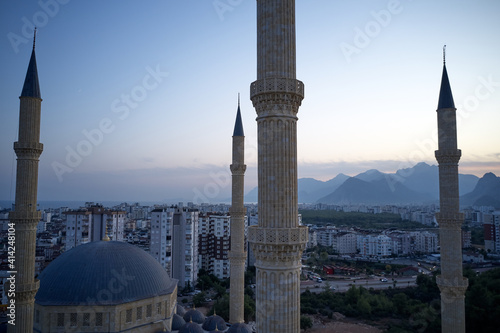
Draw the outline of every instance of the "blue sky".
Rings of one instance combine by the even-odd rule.
[[[17,140],[19,98],[32,47],[32,24],[38,25],[36,53],[42,98],[41,141],[44,145],[39,171],[39,200],[72,200],[214,201],[230,197],[231,138],[239,92],[246,138],[247,162],[246,193],[256,185],[256,115],[249,99],[249,84],[256,79],[256,2],[252,0],[78,1],[60,0],[0,2],[1,119],[0,124],[0,199],[13,199],[15,192],[15,156],[11,144]],[[463,152],[459,171],[480,176],[490,171],[500,175],[500,45],[497,41],[500,31],[500,1],[365,0],[296,0],[297,44],[297,78],[305,82],[306,96],[299,111],[298,136],[299,176],[328,180],[341,172],[352,176],[373,167],[388,173],[423,161],[435,165],[436,133],[436,108],[442,69],[442,46],[447,44],[447,68],[458,113],[458,143]]]

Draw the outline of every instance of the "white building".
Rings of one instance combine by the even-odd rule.
[[[413,232],[411,233],[413,241],[413,251],[416,252],[429,253],[433,253],[438,252],[438,245],[439,247],[438,238],[438,234],[427,231],[422,231],[420,232]]]
[[[85,208],[77,210],[63,212],[66,217],[66,242],[65,251],[77,246],[88,242],[99,241],[108,236],[111,240],[120,241],[124,241],[124,229],[125,211],[111,211],[105,208],[101,205],[89,205]]]
[[[150,253],[164,266],[171,277],[179,280],[179,287],[184,289],[188,284],[193,287],[196,282],[198,273],[198,226],[199,222],[198,217],[199,212],[197,210],[185,208],[180,204],[176,207],[154,209],[151,213],[151,234]]]
[[[385,235],[358,235],[357,240],[357,246],[360,254],[364,256],[385,257],[392,255],[392,249],[393,243],[389,237]]]

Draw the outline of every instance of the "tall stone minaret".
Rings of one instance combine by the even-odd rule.
[[[245,241],[245,227],[244,222],[245,218],[244,195],[244,177],[246,166],[244,163],[244,134],[241,116],[239,98],[236,120],[233,134],[232,163],[230,167],[232,175],[232,204],[230,209],[231,221],[230,231],[231,247],[229,254],[230,266],[230,315],[229,322],[233,324],[244,322],[244,285],[245,263],[247,255]]]
[[[300,329],[300,282],[301,256],[308,238],[307,228],[298,225],[297,172],[297,113],[304,96],[304,84],[296,79],[295,12],[295,0],[257,0],[257,80],[251,84],[251,99],[257,112],[258,134],[258,225],[249,228],[249,240],[256,259],[256,310],[257,332],[262,333],[298,333]]]
[[[441,275],[437,277],[437,283],[441,292],[441,307],[442,333],[465,333],[465,314],[464,297],[468,284],[467,279],[463,277],[462,268],[461,228],[464,219],[463,214],[459,212],[458,164],[462,151],[457,148],[456,109],[454,103],[445,63],[444,52],[443,55],[443,71],[437,112],[438,124],[438,141],[439,149],[434,152],[439,165],[439,179],[440,211],[435,215],[439,225],[441,254]]]
[[[39,142],[40,134],[41,99],[35,54],[35,41],[34,39],[32,53],[20,99],[20,109],[18,141],[14,143],[14,149],[17,156],[17,163],[15,208],[9,215],[10,222],[15,224],[15,244],[16,248],[15,261],[16,281],[16,293],[15,297],[16,311],[16,326],[8,326],[10,332],[33,332],[34,302],[34,297],[39,287],[39,281],[34,278],[35,266],[36,227],[41,217],[41,213],[37,209],[38,162],[44,146]]]

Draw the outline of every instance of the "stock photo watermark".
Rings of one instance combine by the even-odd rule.
[[[95,148],[103,143],[105,136],[113,132],[116,128],[116,122],[109,117],[105,117],[100,120],[95,128],[82,130],[83,139],[74,146],[67,145],[65,148],[66,154],[64,162],[54,161],[51,164],[53,170],[57,177],[60,183],[63,181],[63,175],[72,172],[83,162],[84,158],[90,156]],[[136,109],[148,96],[148,93],[156,89],[169,74],[161,70],[158,64],[155,69],[149,66],[145,68],[147,73],[143,78],[140,84],[135,86],[127,93],[123,93],[120,97],[113,100],[110,106],[111,111],[122,121],[128,118],[132,110]]]
[[[349,63],[351,64],[353,56],[358,55],[371,44],[372,41],[380,35],[383,30],[389,26],[393,19],[393,17],[402,13],[404,8],[399,0],[390,0],[387,4],[386,9],[382,9],[377,11],[370,11],[371,20],[365,23],[363,27],[356,26],[354,29],[354,36],[352,42],[349,43],[345,42],[340,43],[339,47],[345,59]]]
[[[213,0],[212,4],[218,16],[221,21],[224,21],[226,12],[231,12],[245,0]]]
[[[30,18],[23,16],[21,19],[22,24],[19,32],[8,32],[7,37],[15,53],[19,53],[19,47],[22,45],[31,43],[35,27],[39,29],[47,25],[51,19],[53,19],[59,12],[62,5],[68,4],[71,0],[41,0],[37,2],[41,10],[36,11]]]

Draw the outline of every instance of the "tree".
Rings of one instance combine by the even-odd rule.
[[[194,306],[199,307],[201,307],[205,302],[206,295],[205,292],[201,292],[193,296],[193,302]]]
[[[311,326],[313,326],[311,318],[307,316],[302,315],[301,317],[300,315],[300,328],[306,330],[313,327]]]

